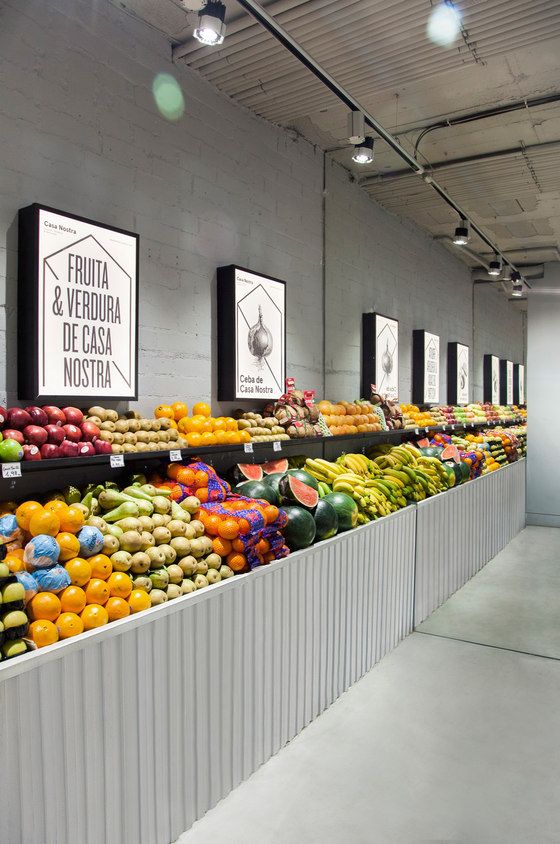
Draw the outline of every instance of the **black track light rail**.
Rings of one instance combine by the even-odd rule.
[[[275,38],[302,64],[332,92],[348,109],[362,112],[366,124],[378,134],[411,169],[415,173],[421,177],[428,176],[425,180],[452,209],[457,213],[460,218],[469,220],[471,229],[494,252],[502,257],[504,264],[515,270],[515,266],[499,249],[480,227],[470,220],[469,216],[452,198],[443,187],[432,178],[413,156],[406,151],[392,134],[384,127],[299,44],[289,34],[256,0],[237,0],[237,2]]]

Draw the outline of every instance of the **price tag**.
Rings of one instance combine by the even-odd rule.
[[[429,427],[425,427],[424,429],[425,433],[429,433],[430,429]]]
[[[415,435],[417,435],[417,437],[420,433],[420,431],[417,427],[415,430]]]
[[[2,477],[6,479],[9,478],[17,478],[21,477],[21,464],[17,462],[13,463],[6,463],[2,464]]]
[[[110,456],[110,464],[111,468],[120,468],[124,467],[124,454],[114,454]]]
[[[282,442],[278,440],[277,441],[273,441],[273,451],[278,452],[282,451]]]
[[[253,453],[254,449],[253,447],[253,443],[244,443],[244,452],[247,453]]]
[[[456,428],[455,424],[454,426],[453,424],[451,427],[451,430],[455,430]]]
[[[169,454],[169,458],[170,462],[180,462],[182,459],[182,454],[180,449],[176,450],[170,450]]]

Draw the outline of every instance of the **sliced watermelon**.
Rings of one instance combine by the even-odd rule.
[[[261,465],[262,470],[266,476],[267,475],[278,473],[284,474],[289,468],[289,463],[287,458],[277,460],[273,461],[270,461]]]
[[[233,475],[236,481],[241,482],[249,480],[254,481],[261,481],[263,477],[263,469],[261,465],[257,464],[237,464],[233,470]]]
[[[311,487],[318,492],[318,482],[310,473],[303,469],[291,469],[285,474],[296,478],[305,484]]]
[[[461,460],[459,451],[456,445],[447,445],[443,450],[440,456],[441,461],[448,460],[452,460],[456,463],[460,463]]]
[[[286,474],[281,480],[279,484],[279,489],[282,500],[290,503],[294,503],[313,511],[316,507],[319,499],[319,494],[317,490],[290,474]]]
[[[430,442],[429,439],[425,438],[417,441],[417,447],[420,448],[425,448],[430,446]]]

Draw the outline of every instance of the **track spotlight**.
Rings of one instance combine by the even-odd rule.
[[[194,37],[203,44],[209,46],[214,46],[223,43],[226,29],[225,20],[226,7],[221,0],[207,0],[206,5],[198,13],[198,24],[194,31]]]
[[[453,241],[454,244],[460,246],[464,246],[468,244],[469,238],[469,220],[461,218],[460,221],[460,225],[456,227],[454,236]]]
[[[348,113],[347,129],[348,133],[348,142],[355,145],[362,144],[365,140],[366,135],[365,126],[365,119],[362,112],[354,110]]]
[[[521,275],[518,271],[515,270],[511,272],[512,291],[511,293],[512,297],[518,298],[522,297],[523,293],[523,281]]]
[[[356,144],[352,158],[353,161],[359,164],[368,164],[373,162],[374,158],[374,139],[371,137],[366,137],[362,143]]]
[[[496,253],[495,257],[489,264],[488,274],[492,276],[499,277],[502,271],[502,262],[501,258]]]

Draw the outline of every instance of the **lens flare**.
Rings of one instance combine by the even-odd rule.
[[[156,105],[161,115],[171,121],[176,121],[182,117],[185,107],[184,97],[181,89],[174,77],[169,74],[163,73],[158,73],[154,79],[152,87],[153,94]]]
[[[431,41],[441,46],[450,46],[456,39],[460,33],[461,25],[461,17],[458,11],[451,5],[444,2],[434,7],[430,15],[427,27],[427,34]]]

